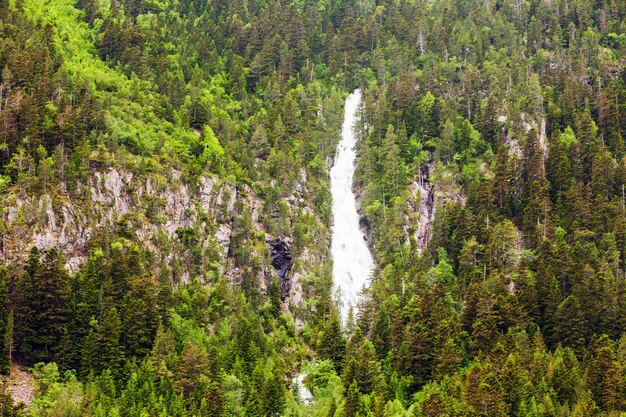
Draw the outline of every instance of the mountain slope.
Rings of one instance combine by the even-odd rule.
[[[12,361],[33,367],[38,389],[29,412],[33,415],[83,415],[558,416],[612,416],[626,411],[626,301],[623,281],[626,237],[624,136],[626,132],[626,5],[622,0],[434,1],[113,1],[0,1],[0,144],[2,206],[0,292],[1,369],[7,371]],[[331,293],[329,168],[340,131],[344,92],[363,88],[356,188],[377,268],[354,321],[342,327]],[[313,404],[301,404],[291,381],[302,365],[308,369],[304,383],[314,394]]]

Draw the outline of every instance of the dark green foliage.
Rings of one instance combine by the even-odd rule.
[[[17,280],[13,294],[14,316],[15,323],[14,340],[15,351],[17,355],[21,356],[24,361],[32,363],[33,359],[33,350],[31,345],[34,340],[34,323],[35,313],[33,305],[33,278],[39,268],[40,262],[40,255],[38,250],[34,246],[29,253],[28,264],[25,271],[21,274]]]
[[[7,374],[10,369],[11,361],[11,352],[13,341],[13,337],[11,333],[13,332],[11,320],[13,320],[8,297],[8,287],[7,283],[8,273],[5,267],[0,267],[0,374]]]
[[[330,360],[335,364],[335,368],[340,372],[345,350],[345,341],[341,329],[339,317],[337,313],[335,313],[330,315],[327,322],[322,326],[318,337],[317,348],[317,352],[320,359],[326,359]]]
[[[33,324],[33,331],[35,335],[31,348],[37,361],[60,361],[66,353],[62,349],[67,338],[69,317],[70,312],[69,305],[71,291],[69,277],[65,269],[65,262],[63,257],[56,249],[51,249],[44,254],[41,264],[34,276],[33,283],[32,306],[35,316]]]
[[[281,377],[276,371],[265,382],[263,391],[261,395],[263,399],[263,416],[282,416],[285,408],[285,388]]]
[[[114,378],[119,378],[123,363],[124,354],[124,350],[120,342],[122,331],[121,322],[116,308],[111,306],[104,314],[101,324],[97,330],[96,338],[97,348],[96,347],[95,362],[88,368],[100,371],[108,370]]]
[[[28,363],[33,363],[37,361],[62,361],[67,354],[69,340],[68,336],[70,313],[69,305],[71,292],[69,276],[66,272],[62,255],[55,249],[48,250],[41,258],[37,249],[33,248],[30,253],[29,264],[26,271],[19,279],[16,287],[17,303],[15,303],[15,329],[14,338],[17,352],[22,359]]]

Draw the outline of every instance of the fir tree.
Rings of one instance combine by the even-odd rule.
[[[8,295],[7,279],[8,273],[5,267],[0,267],[0,374],[6,374],[9,372],[11,364],[10,351],[12,343],[11,326],[13,325],[9,322],[12,320],[10,310]]]
[[[70,279],[64,265],[64,259],[61,253],[54,248],[45,253],[42,264],[33,278],[34,284],[34,294],[32,303],[35,319],[33,324],[35,335],[33,346],[34,353],[37,360],[46,361],[61,360],[64,352],[61,351],[62,341],[68,330],[68,324],[70,320]]]

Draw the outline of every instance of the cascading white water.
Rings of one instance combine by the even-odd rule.
[[[333,261],[333,274],[335,291],[339,296],[342,321],[346,323],[350,307],[357,308],[358,293],[367,282],[373,267],[373,259],[365,242],[363,234],[359,227],[359,217],[356,205],[356,198],[352,189],[356,155],[354,148],[356,144],[356,139],[353,129],[356,119],[356,112],[361,100],[361,92],[357,88],[346,100],[342,136],[338,146],[335,161],[330,173],[331,179],[332,208],[333,214],[333,229],[331,250]],[[297,387],[299,396],[303,404],[309,404],[313,402],[313,394],[302,384],[307,372],[303,371],[294,377],[292,381],[293,386]]]
[[[356,144],[356,139],[353,128],[356,120],[356,112],[361,100],[361,92],[358,88],[346,99],[344,119],[341,139],[338,145],[335,162],[330,172],[332,201],[333,227],[331,251],[333,260],[333,275],[335,290],[339,297],[342,320],[345,324],[351,306],[356,310],[358,298],[358,292],[365,286],[373,268],[373,259],[360,228],[355,196],[352,188],[356,155],[354,148]]]
[[[292,383],[296,390],[301,402],[304,404],[311,404],[313,401],[313,395],[310,390],[305,387],[303,382],[307,375],[307,373],[303,371],[297,375],[293,378]]]

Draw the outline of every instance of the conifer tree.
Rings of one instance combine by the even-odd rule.
[[[557,340],[565,346],[571,347],[575,350],[582,348],[585,344],[586,324],[579,301],[574,295],[570,295],[558,306],[555,317],[554,339]]]
[[[15,312],[14,315],[15,328],[14,335],[16,353],[26,364],[33,364],[36,360],[33,355],[35,347],[33,346],[35,341],[35,313],[33,300],[35,296],[34,281],[35,274],[37,274],[40,267],[40,254],[37,248],[33,247],[30,251],[26,270],[21,275],[17,281],[14,297]]]
[[[156,334],[159,319],[157,313],[157,285],[154,280],[146,276],[134,277],[129,280],[129,291],[124,297],[123,302],[122,337],[125,353],[130,356],[141,357],[145,356],[151,350],[153,341]]]
[[[0,267],[0,374],[7,374],[10,369],[10,346],[12,343],[11,327],[10,309],[8,295],[7,279],[8,273],[5,267]]]
[[[490,372],[487,365],[472,368],[467,376],[466,382],[463,388],[463,397],[466,402],[471,405],[475,413],[480,416],[503,416],[507,415],[507,406],[504,402],[502,388],[498,382],[497,376],[492,372]]]
[[[203,411],[208,416],[213,416],[217,417],[225,415],[225,404],[224,391],[220,380],[211,380],[207,385],[203,400]]]
[[[339,317],[336,311],[333,311],[323,325],[318,340],[317,351],[321,359],[330,359],[335,365],[336,370],[340,373],[345,350],[345,341],[342,334]]]
[[[70,287],[69,276],[65,269],[63,255],[54,248],[45,253],[40,266],[37,262],[32,263],[31,267],[36,270],[32,278],[27,274],[32,283],[29,306],[32,310],[33,317],[32,322],[32,341],[30,347],[34,360],[45,361],[52,361],[62,359],[62,340],[67,333],[70,313],[69,303],[70,299]],[[31,252],[31,256],[37,256],[35,252]]]
[[[356,417],[361,409],[361,395],[358,389],[357,383],[355,380],[349,387],[345,395],[344,409],[344,415],[347,417]]]
[[[568,402],[572,404],[575,402],[574,397],[576,393],[577,385],[579,383],[581,375],[580,364],[574,352],[571,348],[564,348],[560,346],[554,351],[552,366],[553,366],[552,379],[551,383],[555,388],[557,392],[557,398],[562,403]]]
[[[437,357],[435,366],[433,368],[433,378],[437,379],[441,379],[448,375],[453,374],[460,366],[464,361],[462,349],[458,346],[452,338],[448,338],[443,344]]]
[[[118,314],[116,307],[112,307],[105,312],[102,322],[98,329],[97,342],[98,346],[96,350],[97,354],[97,361],[100,365],[100,369],[109,371],[115,380],[120,380],[124,357],[124,349],[120,342],[122,331],[121,321]]]
[[[278,369],[275,369],[271,376],[266,381],[264,387],[262,396],[263,400],[263,415],[268,417],[279,416],[283,415],[285,407],[285,387]]]
[[[377,360],[376,353],[373,345],[369,340],[365,340],[361,346],[357,354],[355,377],[359,390],[363,394],[371,394],[374,390],[378,388],[381,382],[381,367]]]

